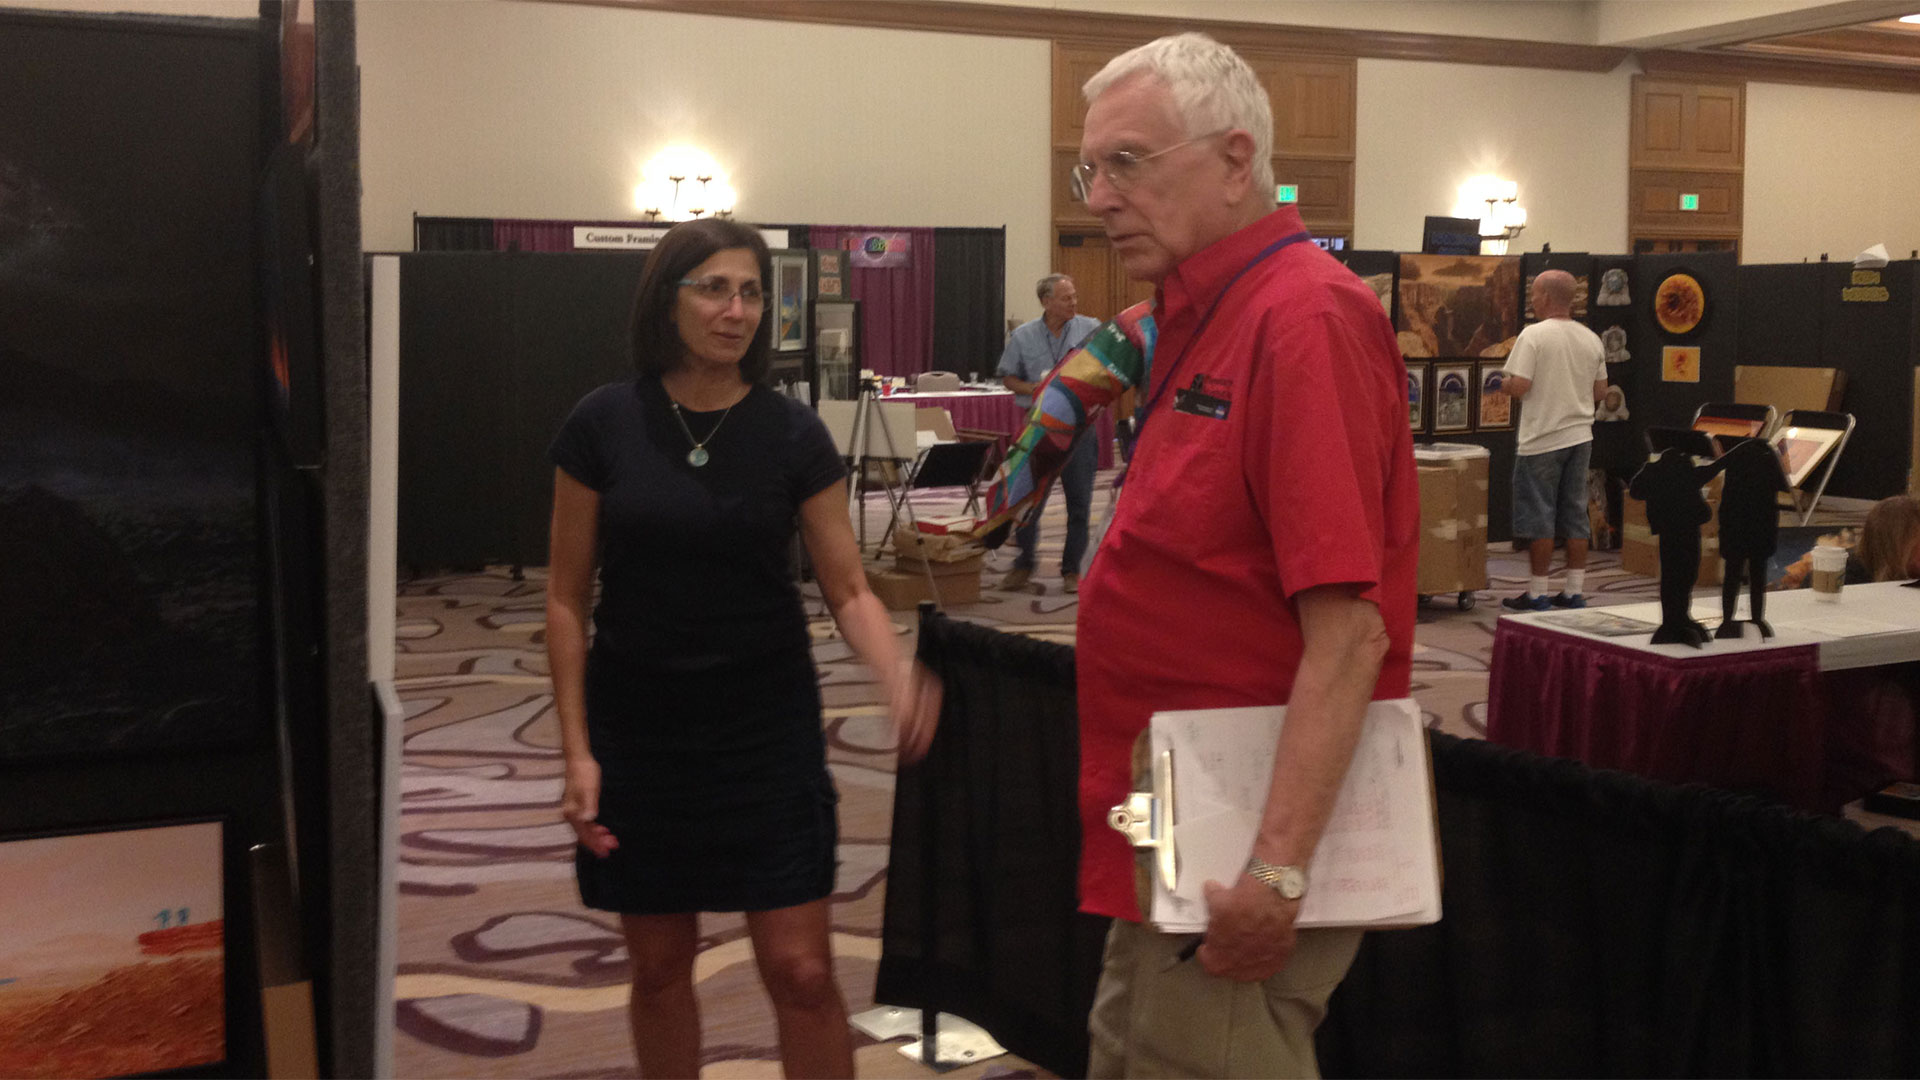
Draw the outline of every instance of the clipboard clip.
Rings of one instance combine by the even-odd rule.
[[[1124,835],[1135,849],[1153,852],[1160,881],[1169,892],[1175,890],[1178,868],[1173,829],[1173,805],[1174,795],[1172,751],[1163,751],[1153,758],[1151,790],[1131,792],[1125,801],[1110,808],[1107,817],[1108,826]]]

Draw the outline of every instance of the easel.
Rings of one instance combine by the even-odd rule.
[[[858,545],[863,555],[868,545],[864,496],[867,491],[867,465],[874,456],[869,449],[876,423],[887,452],[884,461],[901,472],[898,478],[900,490],[896,493],[894,482],[885,485],[890,511],[890,522],[897,521],[903,508],[909,524],[917,530],[917,519],[907,492],[911,479],[907,472],[918,456],[908,457],[900,454],[892,424],[888,423],[881,409],[877,377],[860,380],[858,396],[855,401],[850,434],[846,448],[848,461],[855,478],[850,499],[850,512],[858,521]],[[940,593],[938,582],[930,567],[922,565],[931,593],[938,600]],[[876,551],[883,549],[891,539],[891,534],[876,545]]]

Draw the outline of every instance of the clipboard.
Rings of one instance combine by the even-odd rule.
[[[1286,709],[1277,707],[1157,712],[1136,746],[1136,775],[1146,782],[1108,813],[1108,824],[1127,837],[1151,872],[1142,892],[1142,910],[1160,930],[1192,933],[1205,929],[1204,881],[1233,882],[1250,854]],[[1309,888],[1296,925],[1303,927],[1403,928],[1431,924],[1441,917],[1441,865],[1431,759],[1419,708],[1409,699],[1371,703],[1354,760],[1309,868]]]

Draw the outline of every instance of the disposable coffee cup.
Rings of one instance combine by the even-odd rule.
[[[1844,548],[1829,546],[1817,546],[1811,552],[1812,564],[1810,582],[1816,601],[1837,602],[1840,598],[1848,555]]]

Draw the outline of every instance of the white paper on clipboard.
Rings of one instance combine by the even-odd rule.
[[[1431,770],[1419,707],[1408,698],[1370,704],[1360,740],[1328,825],[1308,869],[1309,886],[1296,924],[1302,927],[1391,927],[1429,924],[1441,918],[1440,867]],[[1206,928],[1205,882],[1234,883],[1248,860],[1270,784],[1275,751],[1286,709],[1274,707],[1156,712],[1151,719],[1151,753],[1171,752],[1174,778],[1173,832],[1178,868],[1174,889],[1155,879],[1151,921],[1164,932],[1197,933]]]

